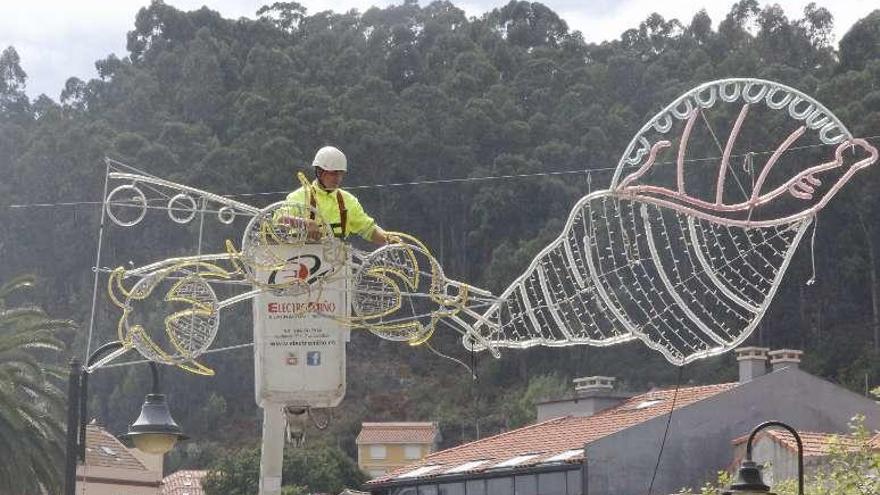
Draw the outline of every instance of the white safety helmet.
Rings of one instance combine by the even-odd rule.
[[[316,168],[320,168],[327,171],[347,171],[347,160],[345,155],[338,148],[331,146],[326,146],[319,149],[316,154],[313,161],[312,166]]]

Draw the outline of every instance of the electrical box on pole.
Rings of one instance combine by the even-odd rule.
[[[263,439],[261,464],[260,495],[274,495],[280,493],[285,426],[284,409],[328,408],[337,406],[345,396],[346,344],[350,336],[350,329],[334,318],[345,319],[350,317],[348,261],[328,260],[323,244],[308,244],[297,246],[272,246],[273,254],[286,261],[282,268],[258,270],[259,283],[277,287],[291,284],[288,290],[266,290],[253,298],[256,403],[264,409]]]

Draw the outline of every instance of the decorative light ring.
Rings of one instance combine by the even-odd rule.
[[[742,96],[744,101],[748,103],[753,104],[758,102],[762,100],[765,96],[769,88],[765,84],[756,82],[747,82],[742,91]],[[751,91],[756,85],[760,88],[756,94],[752,94]]]
[[[789,105],[788,110],[790,116],[798,120],[803,120],[812,113],[815,109],[815,105],[808,100],[800,97],[796,96]],[[798,110],[798,105],[803,102],[807,104],[806,108],[803,110]]]
[[[692,112],[694,107],[692,102],[690,99],[686,99],[679,104],[679,105],[672,108],[671,112],[677,119],[684,120],[689,118]],[[685,106],[685,109],[683,111],[679,109],[682,102]]]
[[[185,224],[190,222],[195,217],[197,208],[197,204],[194,198],[189,195],[184,193],[180,193],[172,197],[168,202],[167,206],[169,219],[179,224]],[[189,206],[184,208],[185,211],[188,211],[188,215],[177,217],[175,211],[178,207],[174,205],[181,201],[189,202]]]
[[[716,102],[718,94],[717,93],[717,88],[714,86],[710,86],[702,90],[698,91],[693,95],[695,100],[700,107],[704,109],[712,107]],[[702,98],[702,94],[706,91],[710,92],[709,93],[709,97],[705,99]]]
[[[730,103],[735,101],[739,98],[741,90],[740,83],[733,81],[729,82],[724,82],[719,85],[719,95],[722,101]],[[727,88],[733,86],[733,92],[727,92]]]
[[[643,157],[649,153],[650,148],[650,144],[646,138],[640,137],[638,141],[640,146],[638,150],[633,150],[627,157],[625,160],[627,164],[634,165],[638,165],[641,161]]]
[[[666,133],[671,129],[672,125],[672,120],[668,112],[654,122],[653,126],[655,130],[661,133]]]
[[[765,100],[768,107],[774,110],[779,110],[783,108],[788,105],[793,96],[790,92],[786,91],[781,88],[775,87],[771,87],[768,91],[765,97]],[[773,98],[776,93],[781,91],[785,92],[781,100],[774,100]]]
[[[822,109],[817,109],[810,114],[805,120],[806,125],[811,129],[818,129],[828,124],[831,120],[825,113]]]
[[[235,209],[229,206],[223,206],[217,213],[219,221],[224,224],[228,225],[233,223],[235,219],[236,215]]]
[[[147,201],[145,195],[139,188],[134,185],[121,185],[112,190],[107,196],[105,204],[105,210],[110,219],[116,224],[123,227],[128,227],[136,225],[144,218],[147,210]],[[110,207],[114,204],[114,199],[117,195],[131,190],[132,194],[131,200],[140,208],[140,211],[134,219],[127,221],[119,219]],[[124,207],[132,206],[126,204]]]
[[[820,139],[823,143],[830,144],[837,144],[847,139],[847,133],[841,129],[835,121],[824,126],[819,132]],[[834,136],[830,137],[829,138],[828,133],[835,129],[838,129],[838,134]]]

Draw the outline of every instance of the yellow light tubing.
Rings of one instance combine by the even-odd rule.
[[[212,263],[186,260],[157,270],[140,279],[129,289],[122,283],[128,273],[121,266],[111,272],[108,282],[108,293],[111,301],[123,311],[117,326],[118,338],[126,348],[135,348],[146,358],[160,363],[174,365],[193,373],[211,376],[215,372],[196,360],[212,343],[219,324],[219,309],[217,297],[207,280],[214,279],[229,279],[235,274]],[[170,349],[163,348],[141,323],[132,320],[136,302],[145,302],[162,283],[173,280],[172,285],[164,297],[162,302],[189,306],[185,309],[172,313],[164,318],[165,339]]]

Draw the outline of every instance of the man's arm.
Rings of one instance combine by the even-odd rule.
[[[391,240],[384,230],[376,224],[373,218],[367,214],[356,197],[346,192],[345,199],[348,211],[348,223],[351,233],[359,235],[367,241],[380,246],[388,244]]]
[[[375,226],[371,234],[369,241],[375,244],[380,246],[385,245],[389,243],[389,236],[387,236],[385,231],[379,226]]]

